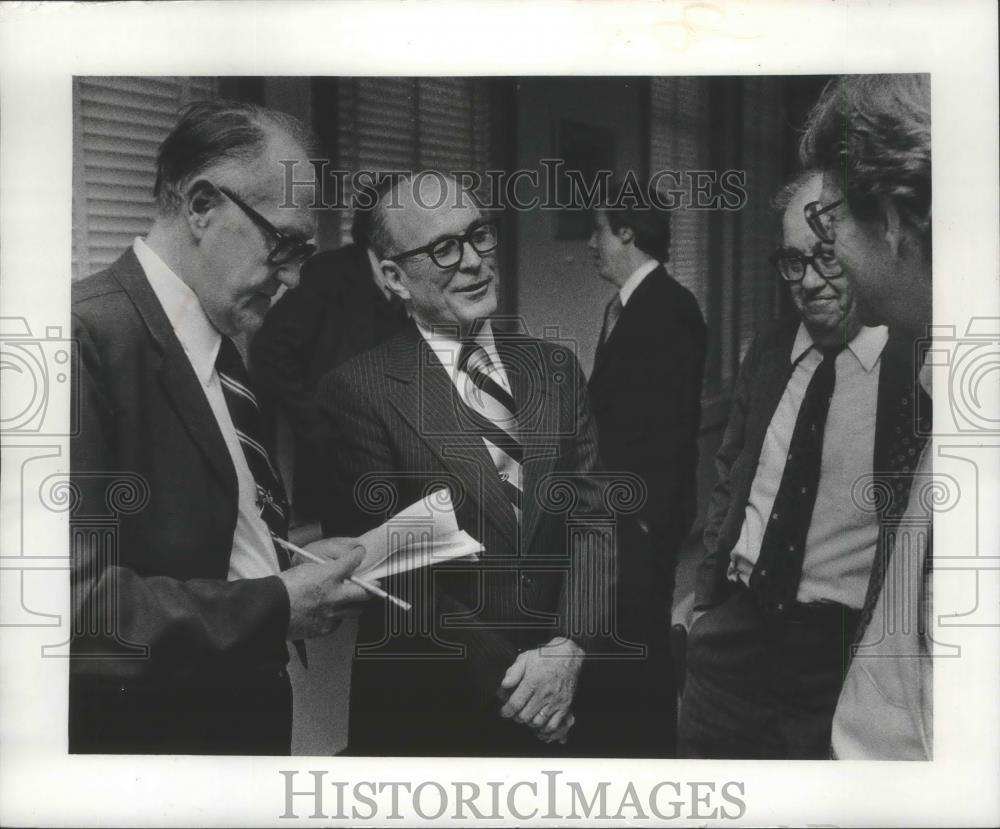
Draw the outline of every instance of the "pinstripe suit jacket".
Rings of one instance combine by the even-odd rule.
[[[350,748],[353,752],[410,754],[529,753],[542,748],[525,728],[500,719],[497,690],[504,673],[520,652],[563,634],[587,648],[608,609],[609,573],[613,547],[592,535],[608,524],[598,479],[596,437],[580,366],[564,346],[496,331],[497,349],[511,382],[523,449],[523,516],[519,525],[490,456],[444,368],[412,322],[398,336],[329,373],[320,384],[318,397],[323,426],[321,443],[328,472],[324,533],[357,535],[442,485],[450,488],[458,524],[486,547],[478,562],[436,566],[431,570],[392,578],[388,586],[415,604],[409,615],[383,603],[369,604],[363,614],[352,683]]]

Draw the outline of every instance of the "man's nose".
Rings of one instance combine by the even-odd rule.
[[[275,278],[290,289],[294,289],[299,285],[300,279],[300,275],[301,263],[295,263],[293,264],[288,264],[278,267],[274,275]]]
[[[819,274],[812,262],[806,265],[804,276],[802,280],[802,286],[805,291],[817,291],[823,289],[828,283],[826,279]]]
[[[470,240],[465,240],[462,244],[462,257],[460,261],[460,269],[465,270],[478,270],[482,261],[482,257],[472,244]]]

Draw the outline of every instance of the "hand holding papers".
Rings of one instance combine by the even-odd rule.
[[[458,527],[448,489],[440,489],[431,493],[391,518],[382,525],[356,539],[365,548],[365,556],[349,580],[373,594],[390,601],[407,611],[411,608],[410,604],[390,594],[371,582],[417,569],[461,558],[475,558],[483,549],[481,544]],[[311,560],[317,560],[316,556],[281,539],[276,539],[282,546]]]

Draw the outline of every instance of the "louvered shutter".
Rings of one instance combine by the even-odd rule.
[[[681,175],[680,184],[687,189],[689,171],[708,169],[708,98],[706,80],[697,78],[661,78],[651,78],[650,157],[650,175],[662,170],[676,171]],[[705,211],[678,209],[671,212],[671,245],[668,269],[673,277],[694,293],[704,313],[707,299],[708,271],[709,214]],[[666,179],[664,186],[676,187],[677,181]]]
[[[339,157],[348,171],[402,171],[436,168],[448,171],[473,169],[483,173],[488,166],[491,135],[489,99],[484,85],[475,79],[457,78],[357,78],[343,80],[339,85],[338,99],[339,127]],[[349,242],[350,211],[344,211],[341,220],[342,241]],[[349,204],[350,187],[346,196]]]
[[[116,259],[135,237],[147,232],[156,213],[152,194],[157,149],[174,124],[179,107],[193,100],[215,96],[215,78],[128,77],[82,77],[74,80],[74,194],[73,279],[80,278],[104,268]]]
[[[742,357],[756,330],[773,316],[776,278],[768,259],[778,240],[778,218],[770,206],[771,200],[782,184],[782,154],[775,144],[784,113],[778,90],[772,79],[744,77],[742,144],[748,203],[739,215],[741,222],[741,279],[739,297],[739,352]]]

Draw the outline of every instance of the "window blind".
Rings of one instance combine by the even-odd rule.
[[[155,160],[157,149],[175,122],[177,109],[191,101],[216,95],[215,78],[127,77],[82,77],[74,79],[74,97],[73,278],[77,279],[102,269],[115,260],[136,236],[147,232],[156,212],[152,191],[155,178]]]
[[[773,78],[744,78],[742,141],[748,202],[739,215],[742,223],[740,258],[742,275],[739,300],[739,351],[741,359],[756,330],[773,317],[776,277],[768,259],[779,238],[779,218],[771,207],[771,201],[782,185],[782,169],[783,155],[775,142],[781,136],[780,127],[785,113]]]
[[[707,141],[708,121],[707,83],[701,78],[659,78],[651,78],[650,147],[650,175],[662,170],[672,170],[680,174],[680,184],[687,188],[690,171],[708,169]],[[708,274],[708,212],[678,208],[671,213],[671,245],[668,269],[673,277],[692,292],[704,311],[707,296]],[[668,180],[665,184],[675,186]]]
[[[435,168],[445,170],[475,170],[482,173],[488,168],[492,133],[489,100],[485,85],[473,78],[350,78],[340,81],[338,92],[338,147],[341,166],[350,171],[396,171]],[[341,237],[344,242],[350,241],[351,212],[347,210],[341,215]],[[347,187],[347,201],[351,193]]]

